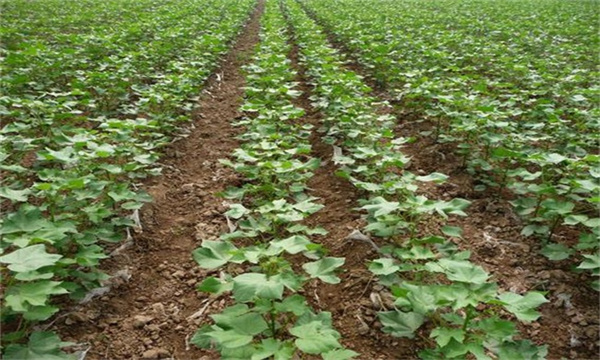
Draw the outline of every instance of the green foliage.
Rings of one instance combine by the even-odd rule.
[[[218,1],[210,0],[195,0],[187,2],[146,0],[134,3],[115,0],[100,3],[92,1],[66,2],[53,0],[31,3],[9,0],[2,2],[2,63],[0,110],[3,126],[0,132],[0,167],[2,174],[0,198],[3,211],[0,227],[0,258],[4,295],[2,303],[2,327],[20,329],[4,339],[5,357],[11,358],[59,359],[67,357],[59,350],[62,345],[54,334],[30,332],[35,322],[49,319],[60,309],[53,304],[53,296],[67,294],[75,300],[107,278],[98,268],[101,259],[108,257],[103,245],[125,239],[125,227],[136,226],[132,215],[152,198],[138,187],[141,179],[161,173],[158,161],[160,148],[169,143],[183,121],[189,120],[196,105],[198,92],[243,25],[255,3],[251,0]],[[29,334],[29,345],[21,344]]]
[[[587,218],[599,211],[598,192],[600,188],[597,150],[600,144],[599,108],[593,104],[600,94],[598,86],[590,86],[598,75],[593,48],[598,46],[600,39],[593,23],[599,12],[592,2],[579,2],[571,7],[560,1],[551,1],[538,13],[538,2],[526,1],[521,3],[453,0],[438,0],[430,2],[378,0],[374,6],[378,11],[365,11],[362,2],[357,0],[301,0],[302,5],[331,31],[369,72],[372,78],[394,96],[397,110],[408,118],[431,124],[434,130],[421,134],[440,144],[453,144],[467,171],[474,175],[479,184],[474,189],[482,192],[488,188],[499,196],[510,190],[514,196],[512,203],[517,213],[528,221],[521,234],[540,238],[544,244],[542,254],[555,261],[564,260],[575,254],[597,254],[599,246],[600,222]],[[554,242],[554,234],[574,231],[595,236],[595,240],[568,250],[566,244]],[[397,232],[397,228],[377,224],[375,228],[382,235]],[[443,176],[418,176],[417,180],[443,180]],[[369,183],[368,189],[381,189],[381,185]]]
[[[334,162],[340,167],[339,174],[367,193],[359,210],[366,211],[366,233],[386,239],[390,244],[381,250],[387,257],[373,260],[368,267],[395,296],[395,309],[378,313],[384,332],[400,337],[413,338],[428,323],[435,324],[428,335],[435,340],[435,347],[419,353],[425,359],[465,358],[469,353],[477,358],[489,359],[488,353],[507,359],[514,349],[523,347],[531,358],[544,357],[545,347],[537,347],[526,341],[515,341],[512,336],[517,334],[514,323],[499,319],[500,305],[520,320],[531,321],[540,316],[534,309],[547,301],[542,294],[530,293],[523,296],[510,293],[499,293],[497,285],[489,281],[490,276],[482,267],[469,262],[469,252],[458,252],[455,245],[439,235],[418,237],[419,224],[423,219],[436,215],[445,220],[452,216],[465,216],[469,202],[459,198],[448,201],[433,200],[417,193],[418,181],[442,182],[448,177],[437,173],[417,177],[404,169],[408,161],[399,148],[407,139],[394,139],[390,119],[378,117],[373,99],[367,95],[369,90],[355,73],[345,69],[343,57],[330,47],[322,30],[295,1],[284,1],[286,14],[295,31],[294,38],[300,47],[300,58],[315,86],[314,105],[325,113],[324,131],[328,142],[334,144]],[[353,19],[341,18],[326,18],[333,23],[343,23],[349,27],[340,32],[358,31],[359,37],[347,40],[351,46],[358,45],[358,55],[373,45],[361,42],[360,29],[351,27]],[[344,5],[332,0],[329,8],[319,6],[329,0],[309,0],[307,6],[314,6],[325,14],[345,13]],[[440,230],[445,235],[458,238],[462,237],[462,228],[445,225]],[[365,11],[361,4],[349,1],[351,8],[370,16],[388,16],[383,12]],[[386,46],[377,59],[386,62]],[[376,31],[381,35],[387,32],[379,26]],[[380,36],[379,41],[390,41]]]
[[[305,219],[322,208],[317,199],[306,194],[307,183],[320,164],[319,160],[310,156],[311,150],[309,139],[311,126],[294,121],[303,115],[303,110],[293,106],[291,100],[299,95],[288,57],[292,47],[286,42],[286,25],[276,1],[266,1],[265,12],[261,21],[260,41],[250,64],[245,66],[247,83],[245,101],[241,108],[247,115],[235,124],[244,127],[244,131],[239,137],[242,145],[232,153],[231,159],[220,160],[225,165],[231,167],[245,179],[243,186],[228,189],[223,193],[224,197],[238,202],[230,205],[225,215],[231,221],[235,221],[236,230],[222,235],[218,241],[205,241],[192,253],[199,266],[207,269],[224,268],[222,279],[207,278],[199,285],[198,290],[218,295],[231,292],[234,305],[211,317],[215,324],[202,326],[192,339],[192,343],[203,348],[216,348],[223,359],[293,359],[307,354],[320,355],[325,359],[350,359],[358,354],[343,348],[339,341],[341,335],[333,328],[330,313],[312,311],[305,298],[295,293],[313,278],[332,284],[341,282],[336,273],[344,263],[344,258],[324,257],[327,250],[311,241],[311,237],[328,233],[323,229],[309,227],[300,223]],[[302,265],[302,273],[295,272],[288,259],[289,254],[311,259]],[[249,266],[248,271],[235,276],[227,274],[225,266],[232,263]],[[252,241],[250,246],[237,246],[233,243],[243,239]]]

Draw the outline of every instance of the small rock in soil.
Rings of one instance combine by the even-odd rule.
[[[598,336],[598,329],[594,326],[593,326],[586,328],[585,333],[585,334],[588,338],[592,338],[592,339]]]
[[[153,317],[141,315],[138,315],[134,317],[133,326],[136,328],[141,328],[148,323],[154,319]]]
[[[162,348],[155,348],[157,349],[152,349],[148,350],[143,353],[143,359],[161,359],[166,358],[170,356],[170,353],[166,350]]]

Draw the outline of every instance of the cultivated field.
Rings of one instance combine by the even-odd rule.
[[[370,0],[107,0],[0,0],[0,161],[0,247],[2,350],[3,359],[326,359],[596,359],[600,354],[600,168],[599,1],[542,0]]]

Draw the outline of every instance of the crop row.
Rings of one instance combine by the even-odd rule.
[[[55,333],[30,331],[35,323],[49,319],[59,311],[55,295],[66,295],[75,300],[86,300],[90,290],[103,284],[109,277],[98,269],[99,261],[107,257],[106,246],[130,237],[130,228],[140,226],[137,212],[151,197],[138,188],[140,179],[160,173],[158,149],[168,143],[179,123],[190,118],[199,90],[230,42],[240,30],[254,3],[250,0],[233,1],[224,3],[200,0],[183,3],[146,1],[146,6],[157,11],[135,18],[136,8],[132,9],[134,21],[118,22],[121,1],[101,5],[112,15],[107,23],[92,23],[90,31],[75,34],[61,40],[43,36],[61,24],[40,18],[39,35],[29,39],[21,36],[20,28],[28,23],[21,21],[3,22],[3,95],[0,99],[0,112],[4,126],[0,132],[0,153],[2,180],[0,191],[3,211],[0,246],[2,250],[2,314],[4,354],[7,359],[60,355],[60,343]],[[71,1],[75,15],[69,16],[68,6],[61,2],[43,2],[42,8],[53,6],[53,12],[62,13],[65,23],[95,16]],[[27,3],[9,2],[3,18],[18,18],[26,11]],[[29,336],[29,345],[19,344]],[[94,26],[104,29],[95,34]]]
[[[579,268],[600,276],[600,257],[599,253],[600,221],[598,217],[600,181],[598,148],[600,123],[596,101],[600,93],[593,81],[598,75],[594,50],[600,40],[593,19],[597,12],[592,1],[572,4],[556,1],[549,2],[540,10],[538,2],[528,1],[519,3],[479,1],[475,3],[458,0],[442,0],[426,3],[415,1],[377,1],[376,11],[365,11],[361,1],[308,0],[303,3],[358,59],[378,82],[392,93],[406,119],[430,122],[431,130],[420,135],[429,136],[438,144],[451,143],[464,166],[478,180],[477,191],[491,189],[497,194],[510,189],[513,209],[528,222],[521,232],[526,236],[538,236],[543,242],[542,253],[551,260],[563,260],[578,252]],[[579,234],[579,241],[569,238],[574,231]],[[598,279],[591,286],[600,290]]]
[[[244,132],[239,137],[241,144],[233,153],[231,159],[221,161],[231,167],[244,178],[245,182],[241,187],[227,189],[223,195],[232,202],[225,215],[231,224],[230,232],[222,234],[218,240],[204,240],[201,247],[194,251],[194,258],[202,268],[210,269],[223,268],[220,278],[208,277],[199,286],[199,290],[217,295],[231,291],[233,304],[217,314],[211,315],[214,325],[204,325],[192,339],[192,343],[202,348],[216,348],[223,359],[290,359],[307,354],[321,355],[325,359],[349,359],[357,353],[343,348],[339,341],[340,335],[332,326],[331,312],[315,312],[308,304],[306,298],[298,294],[306,283],[312,279],[335,284],[341,280],[334,273],[344,262],[344,258],[326,257],[327,249],[311,241],[311,235],[327,233],[323,228],[311,228],[302,224],[302,220],[324,207],[307,194],[307,182],[321,162],[312,156],[309,138],[312,126],[301,122],[304,110],[293,105],[292,100],[300,94],[294,81],[295,74],[288,58],[291,48],[286,41],[286,25],[276,0],[267,0],[261,23],[260,40],[250,64],[245,67],[247,83],[244,102],[241,108],[247,115],[235,125],[244,127]]]
[[[338,175],[346,178],[363,193],[360,211],[366,211],[368,224],[364,229],[365,233],[381,238],[387,244],[380,249],[381,257],[371,262],[368,267],[391,292],[395,299],[394,309],[377,313],[384,331],[394,336],[412,338],[418,333],[426,332],[431,339],[429,348],[420,352],[419,356],[426,359],[464,358],[468,354],[479,359],[490,359],[492,355],[501,359],[544,358],[547,346],[536,346],[527,340],[519,340],[515,322],[506,319],[508,313],[525,322],[536,320],[540,314],[534,308],[547,301],[541,293],[531,292],[522,295],[501,291],[483,268],[470,262],[468,251],[459,251],[453,243],[438,234],[424,234],[418,225],[434,214],[446,218],[451,215],[466,216],[464,210],[470,202],[459,198],[448,201],[433,200],[417,193],[418,181],[443,182],[447,176],[437,173],[417,177],[404,168],[410,159],[400,151],[407,139],[393,137],[393,120],[387,115],[378,115],[374,98],[368,96],[368,88],[359,76],[344,68],[343,58],[329,45],[322,29],[312,21],[295,1],[286,0],[283,6],[294,29],[294,38],[300,49],[300,60],[312,82],[314,105],[326,115],[324,122],[325,140],[334,146],[334,162],[339,166]],[[446,226],[441,230],[447,237],[460,236],[460,229]]]

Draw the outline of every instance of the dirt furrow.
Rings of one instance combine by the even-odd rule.
[[[457,197],[472,201],[466,218],[452,218],[449,224],[463,228],[463,238],[454,240],[461,248],[472,251],[472,260],[492,273],[501,288],[519,293],[532,290],[549,291],[546,297],[551,301],[540,308],[542,315],[539,321],[518,326],[525,336],[541,344],[548,344],[550,358],[570,358],[585,359],[597,357],[600,335],[597,330],[600,320],[600,309],[598,305],[598,294],[587,285],[589,276],[584,273],[577,274],[570,269],[577,265],[573,259],[557,262],[548,260],[540,254],[541,241],[532,237],[524,237],[520,232],[525,225],[514,212],[509,202],[513,196],[507,191],[499,193],[492,189],[482,192],[473,191],[477,181],[462,165],[462,159],[454,154],[455,144],[437,144],[433,137],[423,136],[422,132],[434,131],[436,124],[429,121],[420,122],[416,113],[406,111],[380,84],[376,83],[370,72],[361,65],[356,54],[349,49],[309,10],[304,7],[310,17],[323,27],[330,43],[348,58],[348,68],[364,77],[364,81],[373,89],[374,96],[388,101],[394,105],[392,113],[399,120],[395,132],[398,136],[416,138],[417,142],[406,144],[402,151],[412,158],[408,170],[420,175],[435,172],[440,172],[450,176],[444,185],[421,183],[419,191],[431,199],[450,200]],[[437,232],[444,223],[438,219],[431,219],[422,229],[423,234]],[[566,231],[555,235],[567,239],[576,239],[578,235]]]
[[[297,74],[298,89],[302,92],[301,96],[294,100],[294,105],[304,109],[306,114],[301,120],[314,126],[310,139],[313,156],[321,158],[321,165],[309,181],[310,195],[318,197],[324,207],[306,220],[306,224],[313,227],[321,226],[329,232],[324,236],[318,236],[315,241],[324,244],[332,256],[345,257],[344,272],[340,274],[341,284],[313,283],[306,288],[306,296],[314,307],[331,312],[335,328],[341,333],[343,345],[360,353],[359,359],[379,359],[414,358],[414,348],[409,340],[393,338],[381,332],[381,326],[376,316],[376,307],[372,298],[377,297],[383,288],[376,284],[373,276],[366,267],[368,261],[379,257],[376,251],[367,243],[347,238],[355,230],[360,230],[366,223],[354,208],[358,207],[359,191],[348,181],[335,175],[337,167],[332,161],[333,151],[332,146],[322,142],[320,131],[322,114],[312,106],[310,99],[312,88],[298,59],[299,54],[297,45],[292,43],[292,50],[289,56]]]
[[[208,314],[223,306],[223,302],[213,301],[194,289],[209,273],[199,268],[192,259],[191,253],[206,237],[215,237],[227,227],[222,214],[225,208],[217,193],[240,181],[233,172],[219,163],[218,159],[227,157],[237,146],[237,130],[230,125],[232,121],[242,115],[239,109],[243,98],[245,81],[241,68],[248,60],[259,39],[259,20],[264,8],[264,0],[259,0],[257,7],[229,53],[209,80],[201,96],[200,103],[188,136],[169,146],[163,159],[164,175],[147,181],[143,186],[155,199],[141,210],[142,233],[134,234],[134,245],[104,263],[105,270],[110,274],[120,272],[123,276],[112,288],[109,293],[80,306],[53,325],[64,339],[80,343],[85,342],[91,346],[86,359],[170,358],[179,359],[217,359],[218,355],[201,350],[188,343],[189,338]]]

